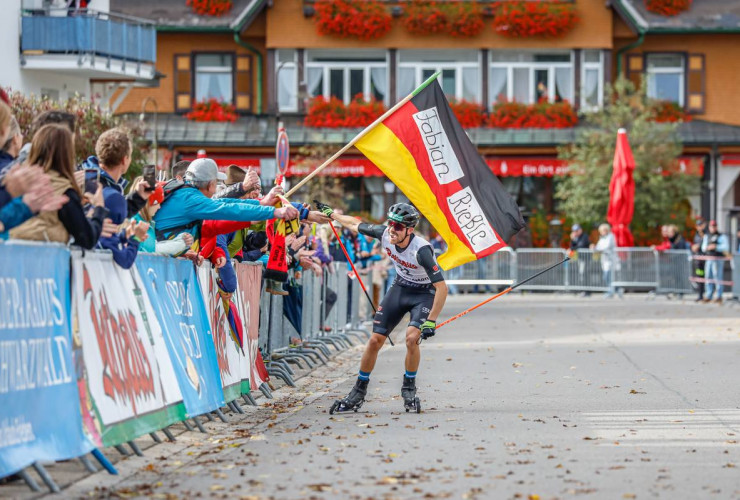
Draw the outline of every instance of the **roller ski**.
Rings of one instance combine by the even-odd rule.
[[[357,380],[355,385],[347,397],[340,400],[335,401],[329,411],[330,414],[347,412],[352,411],[357,412],[362,406],[365,401],[365,397],[367,393],[367,389],[369,382],[368,380]]]
[[[401,394],[404,401],[404,406],[407,413],[413,410],[417,413],[421,413],[421,408],[420,401],[416,394],[415,378],[411,378],[404,376],[403,386],[402,384]]]

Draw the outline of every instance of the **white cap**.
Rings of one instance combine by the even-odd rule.
[[[198,158],[190,163],[187,169],[185,176],[187,180],[192,181],[209,182],[213,180],[226,180],[226,174],[219,172],[218,167],[214,160],[207,158]]]

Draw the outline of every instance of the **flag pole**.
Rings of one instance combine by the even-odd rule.
[[[351,148],[357,142],[371,131],[375,127],[383,121],[409,101],[426,87],[440,75],[441,71],[437,71],[412,92],[388,110],[371,124],[360,132],[348,143],[308,175],[301,181],[290,189],[285,196],[289,197],[297,191],[301,187],[328,166],[339,158],[343,154]]]

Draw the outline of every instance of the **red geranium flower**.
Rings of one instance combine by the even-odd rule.
[[[650,11],[665,16],[675,16],[687,10],[691,7],[692,0],[645,0],[646,8]]]
[[[193,110],[185,115],[188,120],[201,122],[234,122],[238,119],[234,106],[224,103],[222,103],[215,99],[209,99],[197,103],[193,106]]]

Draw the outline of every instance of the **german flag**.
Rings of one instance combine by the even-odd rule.
[[[447,243],[449,250],[438,258],[441,267],[446,270],[491,254],[507,245],[507,241],[525,225],[518,206],[486,164],[456,118],[439,84],[434,77],[413,92],[406,102],[356,142],[355,146],[397,186],[429,221]]]

